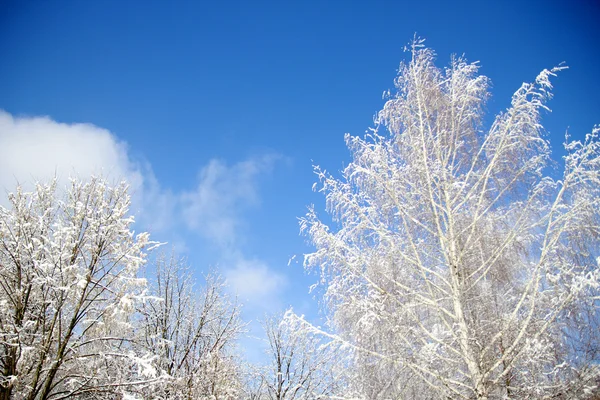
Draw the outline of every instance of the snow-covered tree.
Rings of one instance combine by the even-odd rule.
[[[288,313],[282,317],[271,317],[262,322],[269,346],[267,354],[268,365],[259,370],[257,379],[260,384],[256,385],[260,393],[253,397],[275,400],[325,399],[336,394],[343,382],[339,369],[336,365],[340,360],[336,359],[337,351],[337,346],[312,333],[303,320],[298,320]]]
[[[140,353],[131,341],[133,334],[130,318],[137,302],[143,299],[145,280],[138,278],[138,269],[145,261],[145,250],[151,244],[147,233],[135,234],[131,231],[132,217],[128,216],[129,198],[125,184],[112,187],[103,179],[92,178],[87,184],[74,179],[64,192],[57,190],[55,181],[48,184],[38,184],[34,192],[23,192],[20,186],[10,197],[11,209],[0,207],[0,370],[0,398],[38,399],[89,398],[117,398],[126,394],[130,388],[147,384],[156,378],[151,356]]]
[[[339,180],[316,167],[334,225],[328,226],[312,211],[300,222],[317,249],[305,257],[305,267],[319,269],[336,339],[354,352],[355,388],[366,398],[490,399],[519,398],[579,398],[598,392],[600,357],[599,309],[600,189],[600,127],[596,127],[581,141],[565,141],[564,171],[557,172],[550,158],[550,145],[539,119],[551,94],[551,79],[562,67],[542,71],[533,83],[524,83],[513,96],[510,107],[486,126],[484,115],[489,79],[478,74],[478,65],[456,56],[443,70],[434,65],[435,53],[416,40],[411,47],[412,60],[400,67],[394,91],[375,118],[375,126],[365,138],[345,136],[353,157]]]
[[[156,258],[151,272],[154,276],[150,280],[150,294],[153,298],[145,302],[141,310],[142,317],[140,323],[145,344],[157,357],[157,368],[170,376],[169,381],[158,387],[145,392],[144,398],[167,399],[233,399],[239,396],[241,383],[239,359],[235,358],[235,347],[237,339],[243,331],[244,325],[240,318],[240,306],[226,294],[223,278],[215,274],[208,274],[204,288],[200,288],[196,286],[191,272],[183,260],[178,259],[174,256],[167,257],[163,254]]]

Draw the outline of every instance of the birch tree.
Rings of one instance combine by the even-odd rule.
[[[447,68],[436,68],[434,52],[417,40],[411,45],[411,61],[401,64],[395,85],[369,133],[364,138],[345,135],[353,158],[339,179],[315,167],[333,224],[322,223],[313,208],[301,222],[301,229],[308,234],[317,250],[305,257],[305,267],[319,270],[335,339],[354,352],[355,385],[365,398],[503,399],[508,398],[582,398],[598,392],[600,359],[598,321],[599,296],[600,172],[600,127],[596,127],[581,141],[565,140],[562,172],[553,169],[549,141],[540,122],[551,95],[551,78],[564,67],[543,70],[532,83],[524,83],[514,94],[509,107],[486,126],[484,114],[490,80],[478,73],[479,65],[454,56]]]
[[[215,274],[208,274],[204,287],[197,287],[190,270],[183,261],[173,256],[167,257],[163,254],[156,259],[153,268],[150,289],[151,300],[145,302],[141,310],[142,318],[141,323],[144,345],[157,356],[157,368],[170,377],[169,381],[157,388],[152,388],[144,393],[144,398],[167,399],[230,399],[238,397],[241,385],[239,360],[235,359],[235,343],[245,327],[240,318],[240,306],[226,294],[223,279]]]
[[[138,268],[145,262],[145,251],[151,243],[147,233],[135,235],[131,228],[133,217],[128,216],[129,198],[125,183],[111,188],[103,179],[92,178],[87,184],[74,179],[63,195],[57,190],[55,181],[48,184],[38,184],[34,192],[24,192],[20,186],[10,197],[11,209],[0,207],[0,370],[0,398],[38,399],[89,398],[114,398],[126,394],[131,387],[149,384],[155,379],[151,356],[140,353],[131,341],[133,334],[130,318],[137,302],[143,299],[145,281],[137,277]]]

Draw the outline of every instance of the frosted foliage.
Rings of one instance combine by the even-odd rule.
[[[58,194],[55,183],[37,185],[35,191],[25,194],[19,186],[15,193],[9,195],[11,209],[0,207],[0,310],[0,399],[59,399],[71,397],[92,398],[107,398],[124,395],[129,387],[146,384],[156,378],[151,355],[140,353],[130,340],[132,336],[131,316],[144,294],[145,280],[136,278],[138,270],[145,261],[144,249],[150,244],[147,233],[135,235],[130,229],[134,218],[128,216],[129,199],[126,184],[111,187],[101,179],[93,178],[86,184],[73,180],[62,196]]]
[[[550,166],[550,147],[540,122],[540,113],[546,110],[552,87],[550,80],[562,67],[542,71],[533,84],[525,83],[513,95],[510,107],[495,118],[488,129],[483,124],[483,112],[488,93],[489,79],[478,74],[478,65],[456,56],[444,70],[434,66],[434,53],[415,40],[410,61],[400,67],[394,91],[376,117],[374,128],[364,138],[345,136],[353,159],[338,179],[315,167],[333,223],[331,227],[320,221],[313,209],[301,221],[301,228],[309,235],[317,250],[305,257],[305,267],[319,270],[335,338],[354,352],[354,388],[363,398],[484,399],[525,398],[584,398],[598,392],[600,351],[598,323],[599,292],[600,128],[596,127],[582,142],[565,142],[564,172],[557,180]]]

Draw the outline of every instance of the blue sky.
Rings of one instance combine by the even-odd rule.
[[[342,138],[345,132],[360,136],[371,125],[373,114],[383,105],[382,92],[392,87],[399,62],[408,56],[401,50],[417,32],[438,54],[439,66],[447,63],[451,53],[465,54],[470,61],[481,61],[481,72],[493,79],[492,95],[488,108],[491,114],[508,107],[510,96],[523,81],[532,81],[540,70],[565,62],[571,67],[555,80],[555,99],[549,104],[553,110],[543,121],[555,149],[559,149],[567,128],[578,139],[600,121],[600,79],[598,75],[600,60],[600,4],[596,1],[421,1],[318,2],[314,1],[265,2],[149,1],[0,1],[0,111],[0,184],[10,191],[15,181],[76,172],[82,175],[100,170],[129,178],[134,182],[134,206],[141,228],[150,230],[155,239],[173,244],[200,273],[215,265],[230,281],[246,305],[245,318],[254,319],[267,312],[283,311],[289,305],[315,319],[319,302],[306,292],[317,277],[305,275],[301,267],[302,254],[311,250],[299,233],[297,220],[312,202],[323,211],[323,199],[312,191],[314,162],[335,174],[350,160]]]

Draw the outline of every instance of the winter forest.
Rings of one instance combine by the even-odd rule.
[[[244,304],[226,289],[228,281],[215,270],[198,283],[191,266],[170,247],[134,230],[127,182],[115,183],[101,176],[79,177],[62,186],[56,179],[38,182],[32,191],[17,186],[8,194],[9,206],[0,206],[0,399],[14,399],[468,399],[600,399],[600,127],[591,127],[584,140],[564,139],[564,157],[555,159],[541,120],[552,96],[552,81],[566,66],[546,70],[514,92],[508,108],[494,117],[486,114],[491,82],[479,72],[479,65],[456,55],[444,66],[422,40],[414,39],[369,133],[344,137],[352,160],[340,171],[328,172],[315,165],[315,189],[325,200],[326,210],[311,207],[299,220],[299,229],[314,250],[304,256],[303,267],[320,278],[313,292],[319,297],[326,323],[320,327],[293,310],[262,319],[266,349],[262,363],[248,363],[240,355],[240,340],[248,331],[241,315]]]

